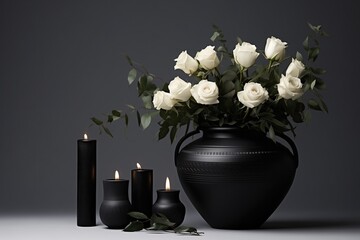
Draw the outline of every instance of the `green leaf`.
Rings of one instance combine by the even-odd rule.
[[[169,230],[172,228],[168,226],[163,224],[157,223],[153,223],[151,227],[147,228],[147,230]]]
[[[121,111],[116,110],[112,110],[112,115],[118,117],[122,116],[121,115]]]
[[[129,122],[129,119],[127,114],[126,113],[124,117],[125,121],[125,125],[128,126]]]
[[[139,111],[137,111],[137,116],[138,126],[141,126],[141,116]]]
[[[311,29],[313,31],[317,34],[319,34],[321,36],[329,36],[325,31],[324,32],[321,25],[318,25],[316,26],[309,23],[308,24],[308,25]]]
[[[111,132],[108,128],[103,125],[101,125],[101,126],[105,132],[106,133],[110,136],[113,137],[112,133]]]
[[[234,96],[235,92],[235,84],[231,81],[227,81],[223,83],[222,82],[220,89],[220,96],[229,97],[230,97]]]
[[[273,125],[270,125],[268,133],[269,133],[269,135],[270,139],[272,139],[275,143],[276,141],[275,136],[276,138],[275,132],[272,126]]]
[[[237,37],[237,42],[241,45],[243,42],[241,38],[239,37]]]
[[[319,54],[320,50],[319,48],[310,48],[308,54],[308,59],[314,61],[316,60]]]
[[[313,99],[310,99],[308,102],[308,107],[314,110],[322,111],[321,110],[321,109],[317,101]]]
[[[134,64],[131,59],[127,54],[125,57],[127,60],[130,66],[134,67]]]
[[[133,105],[127,104],[126,106],[130,108],[132,110],[136,110],[136,109]]]
[[[231,70],[228,71],[227,70],[221,78],[220,81],[224,83],[225,82],[230,81],[234,81],[232,80],[236,79],[237,75],[236,72],[235,72]]]
[[[296,59],[300,61],[303,61],[303,58],[301,53],[297,52],[296,53]]]
[[[321,99],[319,99],[319,105],[322,111],[328,113],[328,108],[324,101]]]
[[[112,120],[114,120],[112,115],[108,115],[108,119],[106,120],[110,123],[114,121]]]
[[[309,49],[309,37],[305,37],[307,38],[303,41],[303,46],[306,51]]]
[[[171,143],[173,143],[175,139],[176,133],[178,129],[177,126],[173,126],[170,133],[170,137]]]
[[[320,75],[326,73],[326,70],[325,70],[321,68],[310,68],[311,71],[315,74]]]
[[[310,86],[312,90],[313,90],[316,84],[316,80],[314,80],[311,84],[311,86]]]
[[[137,70],[134,68],[132,68],[129,72],[128,77],[128,82],[130,86],[136,78],[137,74]]]
[[[220,35],[220,33],[216,31],[217,32],[214,32],[210,39],[210,40],[214,42]]]
[[[198,232],[196,228],[192,227],[182,226],[180,226],[174,229],[175,233],[181,233],[179,234],[188,233],[195,235],[199,235],[204,233],[202,232]]]
[[[167,136],[167,135],[169,132],[169,127],[164,125],[160,128],[158,135],[158,140],[160,140]]]
[[[149,219],[144,213],[133,211],[134,212],[129,212],[128,215],[133,218],[139,220],[149,220]]]
[[[160,213],[156,213],[152,215],[151,220],[154,223],[164,225],[170,227],[172,227],[176,224],[172,222],[170,222],[170,221],[166,216]]]
[[[149,95],[149,96],[142,95],[141,98],[143,102],[145,108],[148,109],[152,109],[153,107],[152,98],[153,97]]]
[[[145,114],[141,116],[141,125],[143,129],[144,129],[148,128],[151,122],[151,115],[149,114]]]
[[[226,53],[227,51],[225,47],[224,46],[220,46],[217,48],[217,52],[219,52]]]
[[[130,223],[122,230],[126,232],[130,232],[141,231],[143,228],[144,230],[144,226],[143,222],[137,220],[137,221],[130,222]]]
[[[91,118],[92,122],[94,122],[97,126],[98,124],[98,126],[103,124],[103,121],[100,120],[94,117]]]

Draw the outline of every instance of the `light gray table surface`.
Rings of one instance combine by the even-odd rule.
[[[340,240],[360,239],[360,218],[348,217],[331,215],[305,214],[291,214],[287,216],[274,215],[265,223],[261,229],[253,230],[224,230],[214,229],[208,226],[197,213],[188,213],[183,224],[197,227],[199,231],[204,232],[200,239],[242,239],[246,240],[259,239],[289,240],[304,239],[309,240],[313,239]],[[197,237],[162,232],[144,231],[133,233],[124,232],[120,230],[115,230],[107,229],[98,219],[98,225],[94,227],[76,227],[76,214],[55,213],[50,214],[4,214],[0,215],[0,240],[14,239],[39,240],[74,239],[81,240],[104,239],[108,240],[135,239],[197,239]]]

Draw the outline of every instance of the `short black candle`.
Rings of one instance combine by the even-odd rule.
[[[89,140],[85,134],[83,139],[78,140],[77,145],[77,207],[77,226],[96,226],[96,140]]]
[[[180,200],[179,196],[180,192],[179,190],[171,190],[170,187],[170,183],[168,178],[167,177],[166,184],[166,189],[163,189],[157,190],[157,199],[152,208],[153,213],[160,213],[166,216],[171,222],[175,223],[174,227],[178,226],[183,222],[185,215],[185,207]]]
[[[132,192],[132,205],[135,211],[141,212],[145,214],[149,217],[152,215],[153,192],[153,170],[149,169],[143,169],[140,168],[131,170]],[[138,167],[142,167],[139,165],[138,163]]]
[[[128,213],[132,211],[132,207],[129,200],[128,191],[129,180],[119,179],[108,179],[103,181],[104,199],[100,207],[100,218],[103,223],[110,228],[115,229],[121,229],[125,227],[130,221],[130,217],[129,217]]]

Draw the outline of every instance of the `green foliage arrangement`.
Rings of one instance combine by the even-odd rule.
[[[172,222],[164,215],[159,213],[153,213],[150,219],[144,214],[140,212],[130,212],[129,214],[134,220],[129,223],[124,229],[123,231],[128,232],[134,232],[144,230],[142,229],[153,231],[163,231],[176,233],[181,234],[186,234],[199,236],[205,233],[201,232],[198,232],[196,228],[192,227],[182,226],[177,226]],[[148,225],[151,227],[144,227]]]
[[[186,127],[186,133],[190,127],[235,126],[240,128],[257,130],[265,133],[274,140],[275,135],[290,131],[295,136],[295,124],[305,122],[310,119],[310,109],[327,112],[328,109],[319,92],[326,87],[320,76],[325,73],[324,69],[312,66],[318,57],[320,52],[319,38],[327,35],[320,26],[309,25],[311,32],[302,43],[306,57],[297,51],[292,58],[286,56],[287,43],[275,37],[269,37],[266,42],[264,50],[257,50],[256,46],[238,38],[234,49],[230,51],[222,31],[216,25],[211,40],[215,46],[209,46],[196,53],[195,57],[190,56],[186,51],[181,52],[177,58],[174,68],[182,71],[189,80],[189,82],[177,77],[159,87],[154,74],[150,73],[141,65],[136,63],[127,57],[131,69],[128,75],[128,83],[133,86],[136,81],[138,95],[144,106],[140,109],[128,104],[128,111],[114,110],[103,120],[93,117],[91,121],[103,131],[113,136],[107,125],[121,119],[124,120],[125,126],[129,124],[129,112],[135,112],[139,126],[145,129],[150,125],[153,119],[157,116],[159,126],[158,139],[169,136],[172,143],[175,138],[176,134],[181,127]]]

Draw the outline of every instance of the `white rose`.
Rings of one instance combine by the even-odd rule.
[[[280,80],[280,83],[278,84],[277,85],[279,96],[285,99],[290,99],[294,100],[297,99],[302,96],[303,92],[301,80],[299,78],[289,75],[285,76],[283,74]]]
[[[162,109],[166,110],[170,110],[177,102],[177,101],[171,98],[170,93],[168,93],[163,91],[159,91],[154,94],[153,103],[154,107],[158,110]]]
[[[179,69],[190,75],[197,71],[198,67],[198,62],[193,58],[189,55],[188,56],[187,51],[183,51],[183,53],[182,51],[176,60],[175,58],[176,63],[174,67],[175,71],[177,69]]]
[[[281,61],[285,56],[285,50],[287,43],[285,42],[283,42],[279,39],[272,36],[271,38],[267,38],[267,40],[265,48],[265,54],[268,60],[269,59],[273,59],[279,61]]]
[[[199,61],[201,67],[207,70],[211,70],[215,68],[219,65],[220,62],[217,56],[217,54],[215,50],[214,51],[214,46],[207,46],[207,47],[196,54],[195,59]]]
[[[244,85],[244,90],[237,93],[238,100],[244,105],[250,108],[253,108],[259,105],[265,101],[269,98],[268,91],[264,88],[259,83],[249,82]]]
[[[304,64],[300,61],[296,59],[293,58],[291,63],[289,65],[286,71],[286,75],[289,75],[295,77],[299,77],[302,72],[303,72],[305,68]]]
[[[191,92],[190,91],[191,87],[191,83],[186,82],[179,77],[175,77],[169,84],[168,86],[170,93],[171,98],[174,99],[184,102],[188,100],[191,96]]]
[[[256,52],[256,46],[246,42],[243,42],[241,45],[238,43],[233,51],[234,58],[235,62],[245,68],[249,68],[251,66],[255,63],[255,61],[259,55],[260,54]]]
[[[219,91],[217,86],[216,83],[208,81],[209,80],[201,80],[200,82],[192,87],[190,91],[197,103],[206,105],[210,105],[219,103],[218,98]]]

